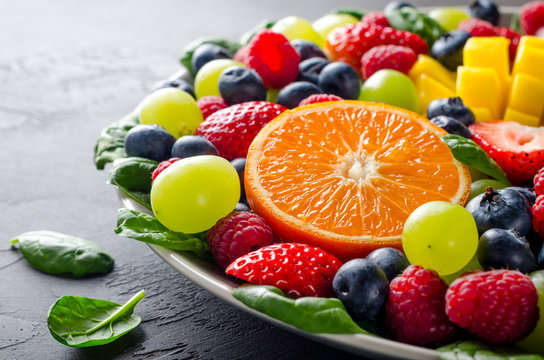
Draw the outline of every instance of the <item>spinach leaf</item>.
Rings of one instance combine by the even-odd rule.
[[[512,15],[511,21],[509,27],[513,30],[519,33],[524,33],[520,23],[520,18],[519,13],[516,13]]]
[[[207,38],[200,38],[193,41],[188,44],[183,50],[180,59],[181,64],[194,76],[195,74],[192,68],[191,64],[191,60],[195,50],[202,44],[209,43],[216,44],[225,48],[230,54],[234,56],[237,50],[242,46],[240,43],[220,38],[209,37]]]
[[[411,7],[401,7],[403,8],[391,10],[386,12],[386,17],[391,26],[396,29],[401,30],[409,31],[418,35],[425,41],[430,49],[439,36],[440,36],[446,32],[439,24],[428,16]]]
[[[358,326],[352,319],[339,299],[331,298],[304,297],[295,300],[285,296],[281,290],[276,287],[270,286],[254,286],[250,285],[237,288],[232,291],[232,295],[247,306],[258,311],[308,332],[316,333],[352,334],[356,333],[371,334]]]
[[[128,196],[144,206],[151,209],[150,198],[150,193],[152,180],[151,175],[159,163],[153,160],[135,157],[130,157],[115,160],[110,171],[109,183],[115,185]]]
[[[482,342],[478,341],[460,341],[437,349],[440,359],[445,360],[526,360],[544,360],[544,357],[539,355],[526,353],[513,347],[493,347],[491,348]]]
[[[266,19],[257,24],[252,28],[248,31],[243,34],[240,38],[240,44],[243,46],[247,45],[251,40],[255,34],[261,30],[268,29],[269,29],[274,26],[275,22],[275,21],[270,20]]]
[[[472,140],[457,135],[449,134],[442,137],[442,140],[447,144],[455,158],[462,163],[471,166],[484,173],[509,186],[511,185],[506,175],[497,163],[483,150]]]
[[[132,113],[103,129],[96,143],[94,150],[94,159],[95,165],[98,170],[103,170],[106,164],[112,162],[116,159],[126,157],[126,154],[124,148],[124,141],[126,134],[130,129],[139,124],[138,114]]]
[[[50,274],[72,274],[77,277],[85,276],[89,274],[106,273],[110,272],[113,267],[114,261],[112,257],[106,253],[103,249],[93,242],[77,237],[49,231],[33,231],[21,234],[11,240],[11,245],[19,243],[19,248],[24,257],[32,266],[41,271]]]
[[[201,258],[207,258],[209,249],[207,243],[206,232],[194,234],[185,234],[171,231],[161,224],[155,217],[133,210],[122,208],[117,212],[117,228],[114,230],[117,235],[127,237],[144,242],[162,246],[173,250],[190,251],[194,253]]]
[[[122,305],[109,301],[76,296],[64,296],[57,300],[50,310],[48,316],[48,327],[53,337],[62,344],[73,347],[88,347],[110,343],[133,329],[140,324],[142,318],[133,314],[134,308],[139,301],[144,298],[145,293],[142,289],[126,303]]]
[[[368,11],[364,10],[355,9],[349,8],[341,8],[334,10],[333,14],[345,14],[353,16],[360,20],[362,17],[368,13]]]

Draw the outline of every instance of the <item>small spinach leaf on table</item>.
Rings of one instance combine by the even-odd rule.
[[[139,119],[137,113],[132,113],[103,129],[95,145],[94,152],[94,159],[95,165],[98,170],[104,170],[105,165],[117,159],[127,157],[126,153],[124,149],[124,140],[127,132],[132,128],[139,124]]]
[[[193,41],[188,44],[183,50],[180,59],[181,64],[194,76],[195,74],[192,67],[191,62],[194,51],[201,45],[206,43],[210,43],[218,45],[224,47],[233,57],[242,44],[226,39],[220,38],[208,37],[206,38],[200,38]]]
[[[95,243],[78,237],[50,231],[33,231],[21,234],[11,240],[12,245],[18,243],[19,249],[27,261],[34,267],[43,272],[56,275],[63,274],[70,274],[79,277],[91,274],[108,273],[113,269],[114,259]]]
[[[385,15],[388,21],[392,27],[398,30],[405,30],[419,35],[427,44],[430,49],[434,43],[440,36],[446,32],[438,23],[428,16],[411,7],[401,7],[403,8],[387,11]]]
[[[50,310],[48,317],[48,327],[53,337],[62,344],[73,347],[88,347],[110,343],[133,329],[140,324],[141,318],[133,313],[135,305],[145,296],[145,291],[141,290],[123,305],[104,300],[75,296],[64,296],[57,300]]]
[[[159,163],[149,159],[134,157],[129,157],[115,160],[110,171],[109,183],[115,185],[128,196],[144,206],[151,209],[150,198],[150,193],[152,181],[152,173]]]
[[[526,353],[514,347],[490,347],[479,341],[462,341],[441,347],[437,349],[440,359],[445,360],[544,360],[544,357],[539,355]]]

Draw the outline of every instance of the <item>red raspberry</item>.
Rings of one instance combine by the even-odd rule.
[[[282,34],[265,29],[258,32],[252,39],[248,45],[248,48],[244,63],[249,67],[254,69],[259,74],[267,88],[272,88],[279,89],[292,82],[297,78],[299,70],[300,56],[293,46],[290,44],[288,39]]]
[[[264,219],[257,215],[249,212],[242,211],[240,212],[233,212],[221,219],[208,231],[207,236],[209,246],[213,257],[220,268],[224,270],[228,265],[238,258],[258,248],[272,244],[274,240],[272,231]]]
[[[392,280],[390,286],[389,298],[386,304],[386,324],[394,338],[405,343],[416,344],[426,344],[451,340],[456,335],[456,327],[449,320],[445,312],[445,297],[447,286],[435,271],[425,269],[418,265],[410,265],[403,273]]]
[[[374,12],[370,12],[363,16],[361,20],[362,23],[369,24],[379,25],[384,27],[388,27],[392,26],[390,25],[384,12],[376,11],[372,11]]]
[[[238,50],[233,57],[233,60],[241,62],[245,64],[249,49],[249,46],[247,45],[245,46],[244,46],[239,49]]]
[[[174,158],[176,157],[160,162],[153,172],[152,175],[152,181],[155,180],[158,175],[167,168],[175,162],[180,160],[180,158]]]
[[[287,109],[281,105],[263,101],[254,101],[234,105],[218,111],[211,115],[199,125],[194,134],[206,137],[217,149],[222,157],[226,158],[229,161],[236,158],[245,158],[250,144],[261,128],[278,115]]]
[[[534,230],[538,233],[540,237],[544,239],[544,195],[539,195],[536,200],[532,208],[532,225]]]
[[[473,36],[477,37],[486,36],[497,36],[497,31],[491,23],[481,19],[475,18],[469,18],[471,19],[464,20],[459,24],[458,29],[469,33]]]
[[[342,264],[336,257],[316,247],[304,244],[294,243],[282,243],[263,247],[237,259],[227,267],[226,273],[240,278],[253,284],[262,285],[270,285],[278,287],[288,295],[294,297],[314,296],[321,297],[329,297],[334,296],[332,285],[333,278]]]
[[[200,109],[203,115],[204,119],[205,119],[210,115],[214,113],[219,110],[223,109],[227,107],[227,105],[223,99],[219,96],[204,96],[197,101],[197,105]]]
[[[533,181],[534,183],[534,189],[536,194],[539,195],[544,195],[544,167],[539,170],[539,171],[534,177]]]
[[[298,105],[298,106],[302,106],[317,103],[329,101],[339,101],[344,100],[340,97],[332,94],[314,94],[302,100]]]
[[[527,35],[535,35],[540,28],[544,27],[544,1],[532,1],[522,6],[520,10],[520,25]]]
[[[521,34],[510,29],[511,28],[505,27],[496,27],[495,29],[497,33],[497,35],[504,37],[510,40],[509,51],[510,62],[513,63],[515,59],[516,54],[520,39],[521,39]]]
[[[364,54],[361,60],[363,78],[366,79],[379,70],[386,69],[393,69],[401,72],[407,75],[417,59],[417,55],[413,50],[407,47],[394,45],[383,45],[381,46],[377,46],[371,49]]]
[[[469,274],[455,280],[450,286],[446,295],[446,312],[450,320],[464,329],[485,341],[492,344],[504,344],[517,341],[528,335],[534,327],[539,317],[539,310],[537,305],[538,297],[537,290],[529,277],[518,271],[508,270],[494,270]]]

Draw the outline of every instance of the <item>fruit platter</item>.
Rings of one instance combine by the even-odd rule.
[[[335,9],[312,22],[297,16],[262,21],[238,39],[198,38],[182,50],[180,71],[155,85],[133,112],[104,129],[97,140],[94,161],[100,171],[109,164],[109,183],[117,187],[122,208],[118,209],[116,234],[147,243],[165,261],[189,279],[221,299],[257,317],[302,336],[357,354],[378,358],[440,359],[544,359],[544,304],[544,1],[531,1],[519,8],[500,8],[490,0],[476,0],[465,7],[417,8],[406,2],[390,2],[383,10]]]

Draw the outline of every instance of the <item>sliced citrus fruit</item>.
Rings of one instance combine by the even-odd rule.
[[[248,153],[245,177],[245,188],[249,203],[254,212],[265,218],[277,236],[286,242],[302,242],[323,248],[344,260],[364,256],[376,248],[388,246],[400,249],[403,225],[410,213],[423,203],[438,200],[464,204],[470,192],[470,176],[466,167],[454,159],[448,147],[440,139],[446,132],[415,113],[388,105],[358,101],[342,101],[315,104],[284,112],[264,127],[252,142]]]

